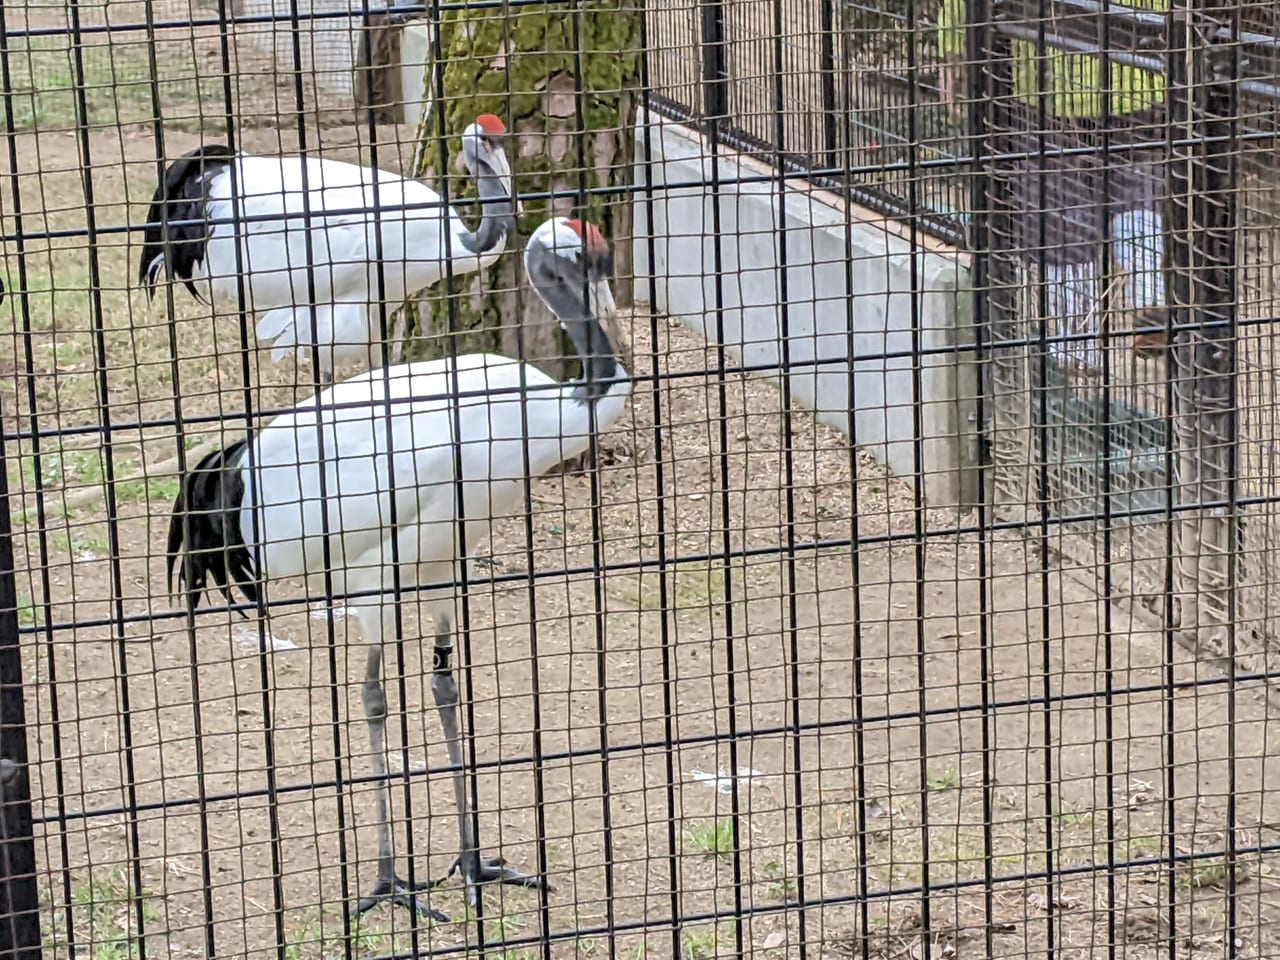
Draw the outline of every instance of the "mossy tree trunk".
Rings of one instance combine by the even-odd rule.
[[[492,350],[529,360],[559,379],[578,373],[570,345],[525,279],[521,260],[525,237],[551,214],[590,218],[612,242],[615,260],[615,295],[621,305],[631,302],[631,197],[588,195],[585,209],[580,208],[578,190],[630,184],[633,176],[635,110],[639,97],[640,12],[612,0],[588,0],[578,7],[578,38],[574,36],[572,9],[561,5],[523,5],[510,8],[450,11],[440,23],[450,200],[475,196],[475,186],[460,171],[460,134],[481,112],[501,116],[511,133],[507,146],[518,194],[569,192],[565,198],[524,200],[519,234],[496,265],[484,273],[439,283],[423,300],[405,350],[407,360],[448,354],[447,333],[454,331],[457,351]],[[419,176],[439,185],[441,177],[438,114],[424,119]],[[473,226],[480,212],[477,206],[465,206],[458,211]],[[581,54],[582,94],[577,93],[575,40]]]

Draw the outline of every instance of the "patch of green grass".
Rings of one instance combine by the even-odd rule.
[[[70,534],[70,553],[77,557],[89,555],[99,558],[107,556],[110,551],[109,541],[104,530],[97,526],[81,528],[73,528]]]
[[[19,597],[17,615],[19,626],[29,628],[38,626],[41,621],[41,608],[28,598]]]
[[[146,479],[140,478],[118,481],[115,487],[116,499],[119,504],[151,502],[161,504],[167,508],[176,497],[180,489],[180,483],[177,478],[165,476]]]
[[[1164,839],[1158,834],[1133,835],[1120,841],[1124,859],[1140,859],[1160,856],[1164,850]]]
[[[77,883],[72,889],[71,911],[75,953],[96,960],[132,960],[140,955],[136,913],[140,902],[144,927],[152,927],[159,922],[161,915],[157,907],[157,896],[135,893],[124,868],[117,866],[104,878],[93,875]],[[65,936],[66,927],[62,916],[56,916],[48,928],[49,947],[68,946],[60,942]]]
[[[1193,861],[1178,873],[1177,886],[1184,891],[1194,891],[1209,888],[1225,888],[1229,877],[1229,870],[1225,859],[1214,858]],[[1239,864],[1237,870],[1237,881],[1241,877],[1242,871]]]
[[[39,464],[42,483],[46,489],[59,487],[70,488],[89,486],[102,483],[105,471],[102,451],[98,448],[74,450],[49,450],[42,453]],[[127,466],[117,459],[115,466],[117,470]]]
[[[33,342],[33,363],[38,367],[51,361],[62,366],[92,355],[92,347],[88,333],[91,302],[91,286],[87,260],[83,259],[84,250],[71,250],[52,257],[48,269],[44,269],[44,257],[37,252],[29,256],[25,289],[19,289],[17,275],[11,278],[6,304],[10,304],[11,328],[16,332],[23,330],[26,322],[32,334],[47,333],[56,336],[53,342]],[[26,312],[24,316],[19,299],[25,294]],[[18,356],[24,356],[25,346],[20,346]]]
[[[954,768],[950,768],[944,771],[929,774],[926,779],[926,787],[929,792],[940,792],[957,788],[960,783],[960,772]]]
[[[739,560],[730,564],[727,590],[723,563],[715,560],[689,560],[670,563],[663,572],[653,568],[608,577],[608,592],[631,609],[662,611],[662,575],[665,571],[667,604],[675,612],[710,610],[713,616],[722,616],[727,598],[731,595],[735,604],[746,600],[746,579],[743,565]]]
[[[708,856],[730,856],[734,851],[734,830],[732,820],[723,818],[710,823],[691,828],[686,832],[686,841],[695,851]]]
[[[681,955],[687,960],[707,960],[717,955],[718,948],[723,944],[728,945],[733,939],[735,927],[734,921],[727,921],[723,924],[685,929],[681,937]]]
[[[83,44],[78,68],[69,36],[40,36],[10,40],[9,53],[15,127],[20,131],[73,130],[83,118],[91,126],[150,123],[154,120],[152,73],[146,43],[123,40]],[[163,114],[165,105],[183,105],[189,112],[197,102],[221,102],[221,79],[201,65],[190,45],[165,44],[157,53],[156,84]],[[209,120],[217,120],[218,111],[210,111]],[[168,114],[179,115],[182,110],[171,110]]]
[[[770,897],[782,900],[790,900],[796,896],[797,888],[795,882],[786,875],[785,867],[776,861],[771,861],[765,865],[764,872],[769,881],[767,889]]]
[[[519,935],[520,931],[528,927],[528,919],[523,915],[517,914],[513,915],[499,914],[498,916],[485,916],[485,935],[496,946],[500,945],[507,940]]]
[[[1060,803],[1056,803],[1054,811],[1054,819],[1061,826],[1075,826],[1088,824],[1092,822],[1095,812],[1091,810],[1078,810],[1067,807]]]
[[[334,960],[345,957],[347,938],[343,936],[341,916],[337,911],[326,914],[312,907],[302,911],[287,923],[286,943],[284,951],[286,960]],[[368,927],[361,916],[352,917],[350,944],[352,956],[369,956],[387,952],[389,941],[384,933]]]

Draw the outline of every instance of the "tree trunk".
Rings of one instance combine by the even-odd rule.
[[[507,8],[451,11],[442,18],[440,47],[444,58],[445,121],[449,164],[449,200],[475,196],[475,186],[460,171],[460,133],[481,112],[501,116],[511,133],[506,148],[521,195],[625,185],[633,180],[635,108],[638,101],[640,10],[623,7],[618,0],[590,0],[581,4],[577,13],[583,94],[576,92],[573,14],[563,6],[527,5]],[[509,239],[505,255],[482,276],[472,275],[438,284],[408,318],[407,360],[446,355],[450,349],[447,335],[453,330],[458,353],[489,349],[528,360],[559,380],[578,375],[579,365],[557,324],[525,280],[521,259],[525,237],[551,214],[590,218],[613,243],[616,275],[626,282],[614,288],[619,304],[631,302],[631,197],[589,195],[583,210],[575,197],[524,200],[519,239]],[[424,120],[418,175],[440,186],[439,119],[435,112]],[[479,209],[468,205],[458,212],[474,225]]]

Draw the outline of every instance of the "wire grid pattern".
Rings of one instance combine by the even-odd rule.
[[[721,135],[727,145],[786,165],[879,211],[920,218],[922,226],[942,237],[959,237],[966,198],[956,162],[966,159],[963,104],[942,94],[946,75],[933,30],[939,10],[904,0],[862,3],[833,0],[789,0],[781,5],[765,0],[751,0],[724,5],[723,36],[712,41],[704,29],[703,7],[677,0],[658,0],[646,7],[654,44],[651,71],[655,107],[680,120],[709,115],[704,82],[713,63],[727,87]]]
[[[301,589],[275,590],[269,633],[211,602],[192,627],[165,594],[162,546],[180,458],[239,437],[248,419],[310,397],[309,368],[271,363],[239,319],[211,318],[176,287],[147,309],[132,282],[136,232],[162,162],[232,127],[242,147],[268,153],[308,148],[406,170],[416,147],[412,130],[379,128],[377,142],[341,94],[281,67],[241,25],[193,20],[184,4],[3,7],[7,179],[0,193],[12,334],[3,397],[43,936],[48,953],[147,956],[410,956],[422,951],[518,956],[988,956],[1274,953],[1267,715],[1247,678],[1200,675],[1194,656],[1072,575],[1101,568],[1124,580],[1120,551],[1066,563],[1052,557],[1030,492],[1025,526],[984,504],[959,518],[861,451],[858,417],[845,435],[820,422],[723,346],[652,310],[654,278],[635,276],[636,302],[613,331],[638,381],[627,414],[601,441],[595,467],[534,480],[530,510],[498,524],[472,575],[459,666],[482,848],[554,878],[555,892],[491,891],[469,922],[412,926],[404,912],[383,905],[357,923],[348,906],[373,879],[375,790],[359,698],[365,643],[343,606]],[[821,23],[780,4],[714,4],[691,26],[692,8],[652,7],[647,62],[656,106],[673,90],[666,70],[713,51],[709,73],[683,75],[719,151],[740,127],[783,154],[819,150],[811,68],[785,51],[822,49]],[[387,656],[397,869],[436,878],[458,853],[451,792],[413,592],[404,594],[404,645]],[[812,293],[848,312],[848,352],[873,365],[901,359],[853,335],[865,302],[857,271],[884,269],[846,250],[844,286]],[[980,344],[978,415],[1036,394],[1027,381],[1004,380],[1008,345]],[[911,245],[922,247],[929,180],[891,164]],[[920,334],[910,340],[914,394],[885,402],[914,418],[916,471],[923,470]],[[841,116],[832,167],[846,185],[865,167]],[[994,256],[983,299],[996,319],[1014,288]],[[918,168],[927,147],[919,112],[906,122],[905,167]],[[1260,217],[1251,221],[1252,278],[1273,261]],[[904,49],[927,48],[933,10],[902,13],[915,27]],[[713,277],[709,315],[729,313],[734,276]],[[839,27],[838,50],[865,44],[876,20]],[[446,884],[431,901],[463,919],[461,891]],[[804,305],[783,282],[775,305],[783,324]],[[973,116],[983,99],[962,87],[949,114]],[[721,263],[736,241],[710,232],[708,261]],[[1243,206],[1262,208],[1268,173],[1262,166]],[[617,191],[626,202],[661,203],[656,189]],[[689,38],[659,32],[664,16],[697,31]],[[1008,427],[992,429],[998,479]],[[751,30],[773,37],[772,52],[752,48]]]
[[[1006,284],[993,299],[992,380],[997,509],[1023,519],[1039,482],[1055,520],[1054,547],[1089,567],[1105,545],[1110,591],[1126,593],[1148,610],[1163,617],[1171,538],[1184,536],[1168,508],[1175,485],[1173,426],[1179,414],[1174,392],[1193,381],[1164,347],[1166,315],[1143,316],[1143,306],[1162,305],[1166,251],[1161,219],[1193,202],[1189,194],[1168,193],[1172,163],[1163,140],[1187,129],[1163,121],[1163,104],[1113,119],[1110,125],[1054,117],[1046,96],[1045,109],[1008,93],[1013,75],[1008,44],[1044,33],[1045,48],[1058,57],[1088,47],[1075,38],[1101,30],[1096,16],[1066,27],[1059,19],[1004,21],[1005,47],[985,66],[986,82],[1004,92],[991,112],[993,139],[1007,155],[993,182],[1004,189],[1013,212],[992,245]],[[1275,658],[1276,632],[1268,576],[1274,565],[1275,526],[1269,501],[1274,472],[1274,366],[1269,329],[1275,312],[1272,275],[1277,222],[1268,165],[1274,142],[1276,104],[1270,38],[1275,28],[1268,10],[1239,9],[1241,27],[1218,37],[1223,57],[1234,50],[1242,72],[1231,146],[1217,164],[1234,164],[1236,182],[1215,203],[1232,206],[1238,223],[1234,298],[1238,300],[1235,391],[1241,542],[1239,624],[1233,656],[1247,671],[1267,675]],[[1117,17],[1117,63],[1140,63],[1163,72],[1159,48],[1137,28]],[[1108,242],[1114,269],[1104,277],[1100,262]],[[1192,274],[1207,269],[1199,250]],[[1112,93],[1118,101],[1127,94],[1118,82]]]

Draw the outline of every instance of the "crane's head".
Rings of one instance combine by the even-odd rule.
[[[481,114],[464,131],[461,138],[463,162],[473,178],[483,181],[486,177],[495,180],[503,187],[501,195],[513,198],[515,213],[522,213],[521,205],[515,199],[514,180],[505,150],[507,131],[501,119],[492,114]]]
[[[561,217],[554,217],[544,222],[529,238],[524,251],[525,268],[533,287],[572,339],[583,362],[584,381],[589,396],[597,396],[609,388],[601,382],[614,376],[616,364],[613,346],[600,322],[601,318],[612,318],[617,312],[611,289],[612,259],[610,248],[599,230],[589,222]]]

